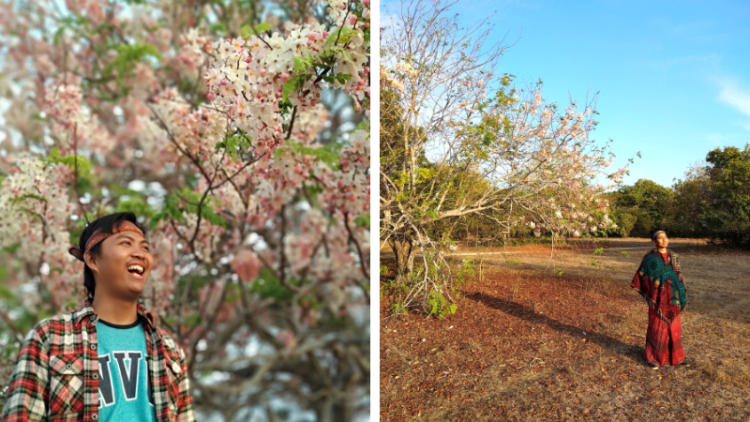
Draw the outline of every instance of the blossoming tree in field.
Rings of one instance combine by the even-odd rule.
[[[453,2],[413,0],[404,5],[383,34],[383,68],[381,72],[381,134],[381,240],[388,243],[396,256],[396,282],[409,290],[394,310],[403,311],[410,306],[424,306],[431,312],[455,312],[455,306],[450,305],[451,272],[438,250],[436,240],[426,236],[431,224],[443,220],[456,221],[463,216],[480,215],[495,222],[499,233],[524,222],[538,233],[547,232],[577,236],[613,226],[607,211],[608,204],[600,195],[605,188],[593,182],[611,163],[612,157],[589,136],[595,125],[595,101],[588,101],[582,108],[573,103],[563,109],[544,101],[540,83],[525,89],[513,86],[513,76],[497,73],[499,59],[507,48],[500,43],[492,46],[484,45],[490,32],[487,20],[473,26],[462,27],[456,16],[446,17]],[[623,168],[607,176],[615,182],[628,170]],[[417,250],[422,254],[420,270],[415,272],[414,259]]]
[[[161,325],[173,333],[186,351],[195,405],[202,419],[214,413],[228,420],[248,420],[256,414],[272,421],[280,413],[309,412],[322,420],[349,420],[368,409],[369,337],[366,326],[369,303],[369,110],[369,2],[334,0],[286,3],[235,1],[85,1],[0,1],[0,88],[5,99],[4,135],[0,148],[0,296],[0,339],[7,363],[30,327],[39,320],[77,305],[83,296],[82,265],[66,252],[92,218],[115,211],[133,211],[148,225],[155,265],[142,299]],[[2,376],[0,393],[9,379]]]

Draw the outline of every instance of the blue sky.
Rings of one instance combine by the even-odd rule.
[[[581,104],[589,96],[599,91],[597,104],[599,125],[591,136],[603,143],[611,138],[615,141],[610,145],[617,157],[609,169],[616,170],[640,150],[642,158],[636,158],[623,182],[631,185],[641,178],[649,179],[664,186],[672,186],[674,179],[681,179],[690,165],[704,160],[708,151],[719,147],[734,146],[741,147],[750,142],[750,1],[658,1],[553,1],[549,0],[513,1],[461,0],[453,9],[465,23],[473,23],[496,11],[490,19],[495,25],[492,37],[516,44],[504,53],[498,71],[516,75],[518,82],[533,82],[542,78],[545,99],[565,106],[570,96]],[[388,14],[383,10],[381,27],[387,24]],[[384,1],[390,6],[396,2]]]

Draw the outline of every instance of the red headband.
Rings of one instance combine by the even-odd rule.
[[[79,246],[75,245],[69,248],[69,253],[84,263],[84,254],[101,241],[114,234],[124,231],[134,231],[145,236],[140,228],[130,223],[123,223],[113,228],[112,233],[104,233],[101,228],[96,230],[86,243],[84,251],[82,251]]]

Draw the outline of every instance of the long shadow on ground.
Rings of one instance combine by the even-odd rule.
[[[559,321],[537,313],[527,306],[511,301],[503,300],[481,292],[469,292],[461,291],[462,295],[468,299],[482,304],[488,307],[499,310],[511,316],[537,324],[544,324],[559,332],[578,339],[584,339],[598,345],[603,349],[623,356],[632,361],[646,366],[647,364],[644,358],[646,348],[625,343],[615,338],[595,332],[590,329],[585,330]]]

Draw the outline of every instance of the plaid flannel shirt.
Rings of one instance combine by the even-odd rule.
[[[96,325],[99,317],[92,308],[90,300],[86,299],[76,310],[45,319],[37,324],[26,337],[18,354],[2,415],[2,422],[21,422],[34,421],[59,422],[98,421],[99,376]],[[148,352],[147,362],[157,422],[195,422],[184,352],[169,333],[154,326],[152,314],[138,304],[138,314],[142,316]]]

